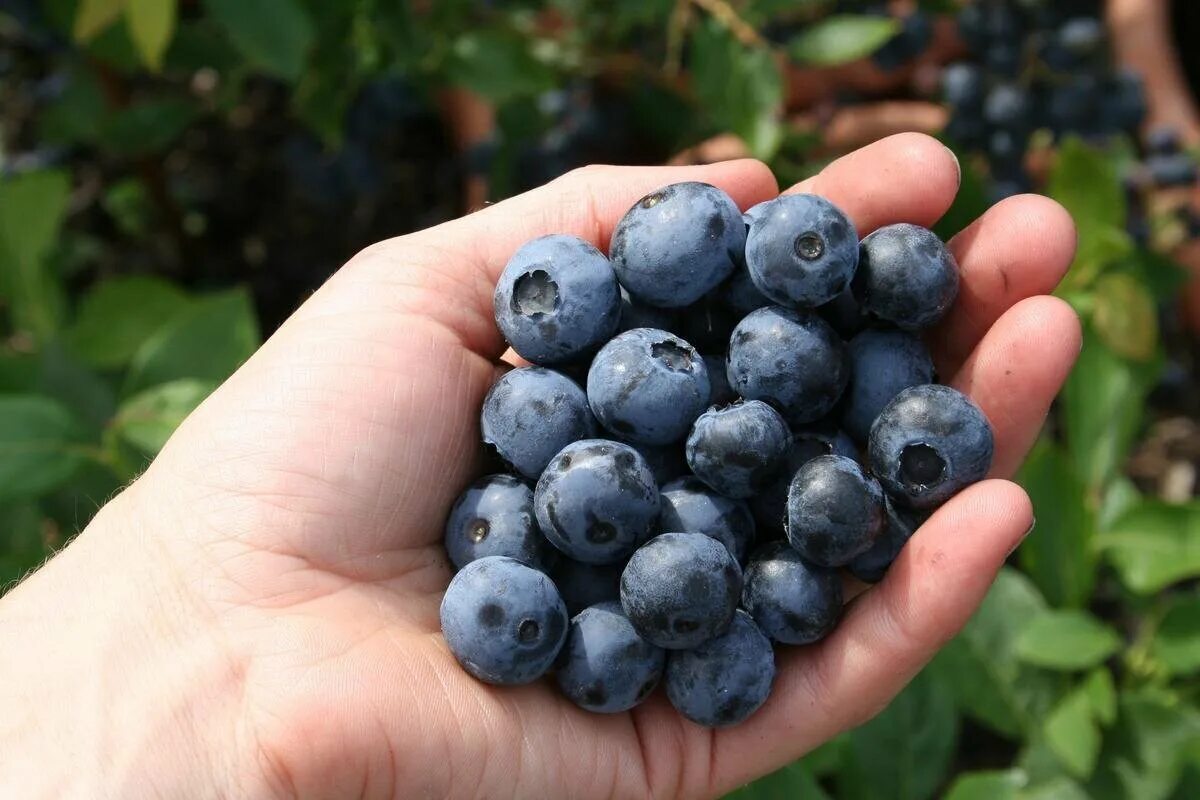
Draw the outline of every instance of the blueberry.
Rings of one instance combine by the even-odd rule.
[[[721,542],[739,563],[743,561],[755,534],[754,520],[746,503],[719,494],[694,477],[684,477],[661,487],[660,530],[705,534]]]
[[[664,669],[666,656],[665,650],[653,645],[641,638],[623,612],[619,602],[609,601],[584,609],[571,620],[566,642],[560,654],[556,678],[562,692],[570,701],[592,712],[613,713],[627,711],[646,699],[657,685]]]
[[[660,486],[689,473],[685,457],[683,443],[677,443],[662,445],[649,445],[633,443],[629,443],[645,460],[651,471],[656,481]]]
[[[723,355],[703,355],[710,383],[710,404],[718,406],[729,405],[737,400],[737,396],[728,382],[725,366],[725,359]]]
[[[824,637],[834,628],[841,615],[843,601],[841,579],[838,572],[806,562],[787,542],[771,542],[755,551],[745,572],[742,606],[752,616],[762,632],[775,641],[797,645],[812,643]]]
[[[602,602],[619,600],[619,587],[621,574],[624,568],[624,561],[613,564],[588,564],[564,557],[559,557],[551,567],[549,573],[559,591],[570,614],[574,615],[588,607]]]
[[[1145,146],[1148,153],[1155,155],[1172,155],[1180,152],[1182,147],[1180,134],[1176,128],[1169,126],[1157,126],[1147,133],[1145,139]]]
[[[641,636],[656,645],[670,649],[691,648],[725,631],[733,616],[742,588],[742,575],[738,563],[722,543],[702,533],[668,532],[653,538],[634,553],[622,573],[620,593],[624,611]]]
[[[1195,183],[1197,179],[1197,163],[1191,155],[1185,152],[1181,152],[1173,155],[1153,155],[1147,158],[1145,162],[1146,167],[1155,185],[1159,187],[1172,187],[1187,186]]]
[[[892,71],[910,62],[922,54],[930,44],[933,34],[932,23],[927,15],[919,10],[915,10],[903,18],[901,30],[872,54],[872,60],[881,70]]]
[[[566,609],[554,584],[546,575],[513,559],[501,556],[488,556],[469,563],[452,579],[442,600],[440,611],[441,626],[448,646],[465,670],[486,683],[506,685],[526,684],[536,679],[551,667],[565,639],[568,621]]]
[[[774,654],[771,643],[745,611],[739,609],[726,632],[690,650],[672,652],[668,656],[664,682],[670,703],[685,717],[698,724],[711,727],[725,727],[743,722],[762,706],[770,694],[775,674]]]
[[[928,350],[919,338],[907,332],[890,330],[870,330],[862,332],[848,343],[847,350],[851,373],[842,408],[842,423],[845,430],[858,441],[866,443],[873,421],[896,394],[909,386],[932,383],[934,369]]]
[[[790,436],[787,424],[777,411],[762,401],[750,400],[719,408],[714,407],[700,416],[694,424],[686,444],[687,461],[694,474],[713,489],[729,497],[741,499],[749,497],[769,484],[782,468]]]
[[[481,557],[500,555],[518,560],[536,569],[543,570],[547,566],[548,545],[535,522],[532,490],[523,482],[511,476],[502,474],[483,477],[471,484],[455,502],[446,524],[444,540],[447,552],[455,567],[460,568]]]
[[[1017,85],[1008,83],[1001,83],[992,88],[985,99],[983,116],[986,121],[995,126],[1010,129],[1027,129],[1032,124],[1032,105],[1028,91]]]
[[[1047,101],[1047,116],[1050,127],[1059,135],[1078,132],[1090,124],[1095,117],[1102,102],[1101,87],[1093,75],[1083,74],[1074,77],[1068,82],[1050,89]]]
[[[1105,31],[1103,23],[1095,17],[1076,17],[1066,21],[1058,31],[1057,40],[1064,49],[1079,57],[1086,57],[1095,54],[1104,43]]]
[[[595,350],[615,332],[620,319],[620,299],[616,277],[608,260],[592,245],[577,237],[566,235],[548,235],[530,241],[517,250],[501,274],[495,290],[494,308],[497,324],[512,348],[527,361],[539,364],[557,364],[576,360]]]
[[[554,455],[571,442],[596,436],[596,425],[585,392],[571,379],[560,373],[541,367],[517,368],[502,376],[491,389],[484,400],[481,417],[481,429],[483,441],[493,446],[502,458],[526,478],[536,479]]]
[[[659,491],[652,473],[643,458],[630,445],[599,439],[589,439],[570,444],[553,458],[537,482],[534,494],[534,506],[539,527],[552,544],[570,558],[593,564],[615,563],[628,556],[650,536],[659,513]]]
[[[753,224],[763,213],[770,205],[774,198],[760,202],[749,208],[743,213],[743,219],[748,234],[750,228]]]
[[[841,456],[829,455],[812,459],[798,470],[789,488],[787,504],[787,536],[793,547],[807,560],[821,566],[832,567],[843,566],[871,547],[882,533],[885,518],[883,492],[878,482],[864,471],[855,460]]]
[[[1136,132],[1143,122],[1147,113],[1147,102],[1143,80],[1137,72],[1126,68],[1116,73],[1106,90],[1107,100],[1103,105],[1102,110],[1107,124],[1112,130],[1122,132]]]
[[[932,384],[912,387],[903,391],[888,404],[874,423],[869,437],[868,456],[871,469],[894,499],[912,508],[931,509],[941,504],[963,488],[984,478],[989,471],[993,454],[993,433],[987,418],[970,398],[950,387]]]
[[[665,331],[642,328],[620,334],[603,347],[594,359],[587,378],[587,391],[592,410],[602,425],[622,439],[645,444],[668,444],[685,436],[695,418],[707,407],[710,397],[710,385],[704,361],[689,343]]]
[[[750,276],[748,269],[739,267],[733,274],[718,290],[723,299],[725,304],[736,318],[740,319],[753,311],[772,304],[769,298],[761,293]]]
[[[814,308],[831,300],[848,286],[854,274],[859,255],[855,228],[842,211],[822,197],[808,194],[780,196],[763,210],[752,226],[746,242],[746,262],[751,278],[762,294],[781,305],[802,308]]]
[[[946,65],[942,73],[941,79],[943,97],[946,103],[952,107],[966,109],[979,109],[982,105],[984,94],[984,77],[978,65],[963,62]]]
[[[792,480],[799,468],[814,458],[823,455],[839,455],[853,459],[857,457],[857,447],[847,434],[829,424],[819,424],[794,431],[791,436],[785,458],[785,467],[781,474],[766,487],[748,500],[759,530],[764,534],[782,536],[786,526],[787,500],[788,490]]]
[[[871,548],[858,556],[847,565],[847,569],[855,578],[868,583],[876,583],[880,581],[903,547],[924,521],[928,515],[899,507],[885,493],[885,526],[882,534]]]
[[[763,400],[775,406],[791,424],[802,424],[819,419],[831,411],[844,390],[849,377],[844,344],[828,324],[812,312],[799,312],[773,306],[752,312],[738,324],[731,337],[727,365],[727,376],[734,391],[743,398]]]
[[[613,234],[610,255],[619,281],[635,299],[655,306],[674,307],[690,305],[716,286],[731,274],[745,245],[745,225],[737,205],[720,189],[705,183],[685,182],[670,185],[645,196],[632,206],[620,220]]]
[[[678,317],[674,310],[647,305],[633,300],[623,287],[620,291],[621,299],[621,311],[618,332],[622,332],[638,328],[653,328],[671,330],[678,324]]]
[[[933,231],[916,225],[901,223],[880,228],[862,240],[860,263],[854,282],[854,294],[865,310],[906,330],[920,330],[931,326],[942,318],[956,299],[959,287],[959,275],[957,262]]]

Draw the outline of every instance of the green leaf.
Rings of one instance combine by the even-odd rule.
[[[1118,650],[1122,643],[1117,633],[1086,612],[1078,610],[1047,610],[1032,618],[1017,637],[1016,648],[1018,656],[1025,662],[1044,668],[1062,670],[1077,670],[1096,666]]]
[[[66,482],[85,459],[77,439],[79,431],[78,423],[65,406],[51,399],[36,395],[0,395],[0,453],[4,454],[0,461],[0,502],[34,497]]]
[[[1016,655],[1016,639],[1025,621],[1043,611],[1046,603],[1028,578],[1012,569],[1004,568],[978,610],[956,638],[939,653],[931,666],[941,685],[950,690],[959,707],[981,723],[1006,736],[1016,737],[1035,728],[1058,694],[1060,679],[1056,676],[1021,664]]]
[[[177,0],[126,0],[125,16],[130,35],[144,63],[152,70],[156,72],[161,69],[165,53],[174,33],[177,22]]]
[[[831,66],[852,62],[870,55],[899,31],[899,24],[897,20],[887,17],[842,14],[830,16],[809,26],[788,43],[788,52],[799,62],[822,66]]]
[[[1050,603],[1056,606],[1081,606],[1090,598],[1096,571],[1096,558],[1093,547],[1095,520],[1088,503],[1086,489],[1069,457],[1048,439],[1042,439],[1036,445],[1021,470],[1017,479],[1030,496],[1038,522],[1034,531],[1022,544],[1018,551],[1021,565]]]
[[[711,20],[706,24],[697,27],[692,42],[691,69],[693,91],[699,104],[718,130],[734,133],[744,141],[752,154],[759,158],[768,159],[776,153],[782,140],[783,83],[775,60],[766,49],[745,47],[724,28]]]
[[[943,800],[1018,800],[1019,796],[1018,792],[1028,779],[1021,770],[1008,770],[1006,771],[994,771],[972,772],[961,774],[943,796]]]
[[[135,104],[110,115],[101,123],[98,135],[101,144],[115,154],[127,156],[136,156],[163,150],[178,138],[196,118],[199,112],[197,107],[183,99],[149,100]]]
[[[1127,238],[1123,233],[1126,212],[1124,194],[1114,161],[1107,153],[1087,145],[1077,138],[1071,136],[1060,146],[1057,159],[1047,180],[1046,193],[1065,207],[1075,221],[1078,232],[1078,247],[1075,265],[1067,281],[1068,285],[1081,286],[1115,255],[1127,253],[1131,249]]]
[[[923,800],[932,796],[944,779],[954,753],[958,734],[958,720],[952,699],[928,673],[922,673],[880,714],[851,733],[850,746],[838,777],[839,799],[844,800],[886,797],[895,800]]]
[[[185,378],[160,385],[134,395],[122,404],[113,422],[113,428],[121,438],[148,455],[155,456],[182,421],[216,388],[216,383]]]
[[[1060,702],[1046,719],[1044,729],[1046,743],[1072,775],[1085,780],[1094,770],[1102,741],[1099,729],[1094,720],[1089,699],[1084,692],[1077,691],[1070,694]]]
[[[1019,795],[1019,800],[1093,800],[1076,781],[1064,776],[1060,776],[1022,791]]]
[[[114,413],[116,406],[116,384],[91,370],[56,340],[47,344],[39,355],[39,369],[36,391],[40,394],[62,402],[78,420],[86,425],[91,433],[98,435]]]
[[[1116,272],[1100,276],[1094,287],[1092,325],[1101,341],[1117,355],[1137,361],[1148,361],[1156,354],[1158,346],[1158,318],[1155,300],[1138,279],[1126,273]]]
[[[1186,284],[1189,274],[1186,268],[1165,255],[1146,249],[1139,249],[1128,259],[1122,262],[1121,267],[1135,278],[1158,300],[1170,300],[1176,297],[1180,289]]]
[[[1184,765],[1193,758],[1200,743],[1200,711],[1176,698],[1151,690],[1141,690],[1122,693],[1118,722],[1099,762],[1096,775],[1088,786],[1090,796],[1096,800],[1165,800],[1172,792],[1181,777]]]
[[[1110,725],[1115,721],[1117,712],[1117,695],[1111,672],[1106,668],[1101,667],[1093,671],[1084,682],[1082,690],[1086,695],[1095,718],[1103,725]]]
[[[251,3],[240,0],[204,0],[204,5],[210,16],[223,27],[235,45],[249,62],[269,73],[290,81],[298,79],[302,73],[308,53],[313,45],[316,32],[305,6],[295,0],[257,0]]]
[[[127,0],[80,0],[74,21],[73,36],[77,42],[84,43],[94,38],[117,20],[125,6]]]
[[[797,797],[811,800],[832,800],[819,784],[816,778],[803,761],[797,761],[775,772],[725,796],[725,800],[792,800]]]
[[[1190,675],[1200,671],[1200,596],[1193,595],[1173,601],[1162,620],[1151,644],[1151,653],[1173,676]]]
[[[40,337],[48,336],[57,326],[63,303],[61,285],[49,266],[47,257],[57,238],[67,207],[71,182],[65,172],[46,171],[26,174],[0,182],[0,296],[6,298],[16,327]]]
[[[531,96],[553,87],[557,81],[553,70],[535,56],[530,39],[508,31],[494,30],[479,30],[466,32],[454,40],[445,70],[449,83],[469,89],[500,105],[517,98]]]
[[[1200,503],[1174,505],[1148,500],[1133,507],[1114,521],[1111,528],[1098,536],[1097,543],[1116,570],[1125,586],[1137,594],[1150,595],[1173,583],[1200,575]]]
[[[97,284],[83,297],[75,323],[67,330],[67,338],[74,353],[96,367],[110,369],[125,366],[141,345],[156,331],[187,307],[189,300],[182,290],[164,280],[146,275],[112,278]]]
[[[195,300],[143,343],[132,360],[126,379],[125,394],[129,395],[157,385],[182,378],[191,378],[213,382],[223,381],[256,350],[259,343],[257,322],[249,295],[244,289],[236,289]]]
[[[1083,348],[1062,392],[1067,443],[1079,475],[1090,488],[1097,490],[1113,477],[1130,450],[1142,423],[1143,404],[1160,371],[1158,364],[1136,364],[1122,359],[1102,344],[1090,329],[1085,328]]]
[[[1142,496],[1134,484],[1127,478],[1123,476],[1118,476],[1108,483],[1104,492],[1097,515],[1097,521],[1098,529],[1102,531],[1110,530],[1115,522],[1130,509],[1142,502]]]

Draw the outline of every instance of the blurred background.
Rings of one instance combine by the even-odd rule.
[[[699,163],[748,155],[767,160],[784,186],[812,174],[836,155],[893,132],[918,129],[940,137],[961,154],[964,188],[938,232],[948,237],[997,199],[1026,190],[1049,194],[1072,210],[1080,229],[1079,257],[1059,292],[1085,319],[1086,343],[1077,366],[1020,478],[1037,504],[1038,529],[1006,567],[979,615],[880,717],[735,795],[742,798],[1193,799],[1200,795],[1200,520],[1195,474],[1200,458],[1200,389],[1194,356],[1200,305],[1200,194],[1197,183],[1200,4],[1189,0],[908,0],[509,0],[0,0],[0,592],[70,539],[103,501],[140,471],[180,421],[340,264],[371,241],[425,227],[534,186],[585,163]],[[694,311],[700,327],[719,338],[728,315],[712,301]]]

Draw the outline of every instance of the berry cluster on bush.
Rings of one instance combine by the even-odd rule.
[[[440,609],[446,642],[466,671],[488,683],[520,685],[552,671],[564,695],[587,710],[618,713],[643,702],[661,681],[674,708],[700,725],[725,726],[744,721],[767,700],[775,673],[773,645],[811,645],[834,629],[842,612],[842,569],[863,581],[879,581],[928,513],[990,470],[992,427],[967,396],[934,382],[933,360],[920,334],[944,318],[957,296],[959,277],[954,257],[932,232],[911,224],[888,225],[859,240],[855,226],[838,207],[816,195],[784,195],[741,212],[729,196],[711,185],[690,182],[666,186],[634,203],[615,229],[607,257],[590,243],[566,234],[540,237],[519,248],[503,271],[493,296],[497,324],[516,354],[537,365],[513,369],[498,381],[482,404],[482,438],[512,470],[478,479],[454,504],[444,542],[457,571]]]

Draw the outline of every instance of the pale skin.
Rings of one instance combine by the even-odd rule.
[[[1033,527],[1033,512],[1025,492],[1010,482],[1080,348],[1080,327],[1070,307],[1049,295],[1071,262],[1076,237],[1068,214],[1048,199],[1023,195],[995,206],[951,243],[962,270],[962,292],[952,315],[930,337],[942,379],[971,394],[986,412],[997,434],[993,477],[953,498],[918,531],[882,583],[856,598],[836,632],[817,646],[780,650],[775,691],[767,704],[744,725],[715,732],[682,720],[660,694],[631,713],[599,717],[572,706],[546,681],[512,689],[482,685],[458,668],[438,631],[438,604],[451,573],[440,542],[449,504],[478,470],[477,409],[500,368],[504,346],[491,318],[492,287],[507,259],[523,241],[546,232],[575,233],[605,247],[619,215],[642,195],[672,181],[701,180],[722,187],[744,208],[778,193],[774,178],[760,162],[738,161],[703,167],[588,168],[454,222],[375,245],[352,259],[182,426],[144,475],[105,506],[76,540],[0,602],[0,797],[374,798],[465,797],[713,797],[781,766],[879,711],[971,616],[1006,557]],[[797,188],[827,196],[850,214],[861,234],[893,221],[931,225],[949,206],[958,185],[958,166],[948,151],[929,137],[903,133],[849,154]]]

